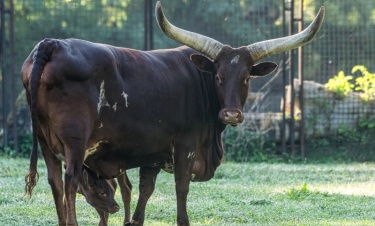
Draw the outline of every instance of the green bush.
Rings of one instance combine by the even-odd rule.
[[[225,131],[223,140],[225,151],[225,159],[230,161],[241,162],[278,162],[283,160],[277,156],[279,151],[274,142],[270,141],[266,135],[260,132],[247,130],[237,127],[227,127]]]
[[[30,133],[26,134],[20,134],[18,137],[18,151],[15,151],[13,147],[14,147],[14,139],[10,139],[9,141],[9,145],[0,149],[0,153],[8,156],[15,157],[24,157],[28,158],[29,157],[32,145],[32,134]]]
[[[352,68],[351,74],[353,74],[358,71],[361,73],[355,80],[355,84],[350,83],[354,76],[352,75],[347,75],[341,70],[337,75],[330,79],[325,85],[326,89],[334,93],[339,98],[343,98],[348,95],[349,92],[357,91],[361,93],[361,98],[365,101],[370,101],[375,100],[375,73],[370,73],[366,67],[362,65],[357,65]]]
[[[358,124],[356,129],[351,129],[343,125],[339,128],[337,133],[331,135],[307,140],[306,147],[306,158],[312,161],[327,162],[335,162],[339,161],[344,162],[354,162],[375,161],[375,151],[373,147],[375,146],[375,117],[371,116],[365,117],[358,120]]]
[[[339,98],[343,98],[348,95],[349,91],[350,93],[354,87],[354,85],[349,81],[353,79],[353,77],[351,76],[345,76],[344,72],[342,71],[340,71],[337,75],[330,79],[329,80],[325,85],[326,89],[327,89],[335,94]]]
[[[361,65],[356,65],[358,66],[353,67],[352,72],[353,73],[360,71],[362,76],[357,78],[356,79],[356,85],[355,90],[361,92],[361,96],[364,101],[370,101],[375,99],[375,74],[369,72],[365,66]]]

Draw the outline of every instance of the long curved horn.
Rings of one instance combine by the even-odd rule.
[[[323,21],[325,12],[325,8],[322,6],[313,22],[304,30],[296,34],[290,36],[269,40],[259,42],[252,44],[247,47],[254,62],[258,61],[266,57],[290,50],[291,49],[299,47],[305,44],[311,40],[315,35],[318,31]]]
[[[206,36],[185,30],[176,27],[169,22],[164,15],[161,5],[160,1],[157,1],[155,11],[156,18],[159,26],[165,35],[176,41],[188,46],[194,49],[203,53],[209,57],[214,60],[222,49],[224,45],[221,43],[213,39]]]

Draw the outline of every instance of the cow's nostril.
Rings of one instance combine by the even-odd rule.
[[[239,117],[239,113],[235,111],[228,111],[230,112],[226,112],[226,116],[229,118],[238,118]]]

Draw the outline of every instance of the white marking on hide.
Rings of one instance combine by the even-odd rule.
[[[195,156],[195,152],[192,152],[188,153],[187,159],[188,158],[194,158]]]
[[[110,106],[107,100],[106,101],[105,93],[104,84],[104,80],[103,80],[100,86],[100,89],[99,98],[97,110],[99,115],[100,111],[100,109],[103,107],[110,107]]]
[[[123,91],[124,92],[120,95],[124,97],[125,101],[125,106],[128,107],[129,105],[128,101],[127,97],[128,99],[128,94],[127,94]]]
[[[102,128],[103,127],[103,123],[102,122],[98,128]]]
[[[65,156],[63,154],[59,153],[60,154],[56,154],[56,157],[60,159],[60,160],[65,162]]]
[[[237,64],[240,58],[240,57],[241,56],[237,55],[231,60],[231,64],[237,63],[235,64]]]
[[[115,103],[112,108],[113,108],[114,111],[118,110],[117,109],[117,102],[115,102]]]
[[[100,144],[104,143],[108,143],[109,142],[105,140],[101,140],[94,144],[90,147],[85,150],[85,155],[84,159],[85,161],[87,157],[95,153]]]

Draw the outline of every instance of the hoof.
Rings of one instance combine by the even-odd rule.
[[[127,222],[123,225],[126,226],[131,226],[132,225],[131,222]]]

